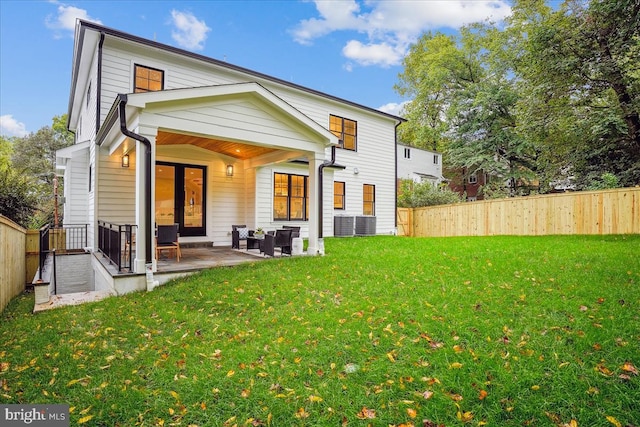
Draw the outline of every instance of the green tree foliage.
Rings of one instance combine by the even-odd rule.
[[[616,176],[621,186],[640,184],[640,27],[640,2],[633,0],[610,1],[606,0],[568,0],[552,9],[542,0],[515,0],[511,16],[501,24],[485,23],[465,26],[458,36],[426,33],[411,47],[395,90],[410,99],[404,112],[409,121],[400,128],[400,138],[407,144],[444,151],[446,166],[451,169],[463,168],[471,173],[481,169],[493,176],[494,182],[507,182],[510,195],[521,194],[535,182],[539,182],[541,191],[549,191],[554,182],[571,176],[579,189],[586,188],[607,172]]]
[[[400,184],[398,199],[398,207],[418,207],[457,203],[461,202],[460,196],[447,188],[440,188],[429,182],[414,183],[415,181],[403,179]]]
[[[66,115],[53,117],[53,127],[44,127],[24,137],[13,137],[9,139],[2,139],[0,146],[0,164],[2,195],[3,214],[24,226],[30,228],[37,228],[48,222],[52,222],[54,207],[53,185],[55,174],[55,161],[56,151],[73,143],[73,134],[66,130]],[[59,194],[63,194],[62,183],[59,181]]]
[[[621,185],[632,185],[640,183],[640,65],[640,4],[635,0],[615,1],[593,0],[588,3],[567,0],[559,10],[541,15],[538,20],[528,20],[521,14],[514,19],[527,29],[528,38],[521,45],[523,53],[519,65],[522,93],[519,105],[523,133],[530,139],[539,141],[548,151],[557,153],[555,165],[557,170],[569,170],[576,176],[578,187],[583,188],[606,172],[611,172],[619,178]]]
[[[15,222],[23,226],[27,227],[37,204],[37,199],[36,194],[32,191],[32,187],[28,177],[21,174],[11,167],[11,155],[13,151],[13,145],[11,140],[0,136],[0,213]]]

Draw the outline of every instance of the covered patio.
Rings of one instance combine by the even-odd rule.
[[[153,273],[180,272],[220,265],[214,259],[221,258],[226,263],[236,263],[247,254],[229,257],[214,253],[229,244],[231,224],[246,223],[252,228],[264,227],[277,228],[283,223],[274,223],[272,168],[260,175],[260,169],[287,164],[288,173],[308,176],[307,217],[302,219],[310,254],[318,254],[321,198],[321,170],[328,165],[327,150],[339,144],[336,136],[257,83],[238,84],[125,95],[119,96],[97,137],[97,145],[105,156],[99,171],[106,192],[101,193],[98,221],[134,224],[136,238],[133,242],[125,236],[122,240],[131,242],[129,253],[134,255],[126,270],[143,275],[151,264]],[[167,223],[179,223],[180,243],[214,243],[219,248],[199,248],[189,256],[185,245],[183,260],[176,265],[155,259],[154,229],[168,216]],[[127,158],[127,170],[119,169],[120,159]],[[163,175],[171,168],[172,181]],[[198,179],[187,178],[196,171]],[[174,194],[164,189],[177,189]],[[132,158],[130,169],[128,161],[130,154]],[[165,193],[169,194],[165,208]]]

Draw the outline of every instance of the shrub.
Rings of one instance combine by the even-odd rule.
[[[398,207],[418,207],[457,203],[462,202],[458,193],[454,192],[447,188],[440,188],[429,182],[416,183],[411,180],[402,180],[400,184],[400,193],[398,196]]]

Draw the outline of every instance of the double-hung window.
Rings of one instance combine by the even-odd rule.
[[[357,147],[357,122],[346,118],[330,115],[329,130],[340,139],[340,147],[349,150],[356,151]]]
[[[158,91],[163,90],[164,71],[136,64],[134,74],[134,93]]]
[[[363,215],[375,215],[375,185],[367,184],[363,184]]]
[[[308,220],[308,176],[279,173],[274,173],[274,187],[273,214],[274,220]]]

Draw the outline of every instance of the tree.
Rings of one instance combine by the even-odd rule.
[[[466,52],[458,46],[456,38],[440,33],[426,33],[416,43],[412,45],[408,54],[403,61],[404,70],[399,76],[400,81],[395,86],[396,91],[403,96],[413,98],[405,107],[404,114],[409,120],[399,128],[400,140],[414,146],[442,152],[446,146],[446,134],[449,129],[447,114],[449,106],[458,91],[480,80],[483,74],[479,64],[475,60],[476,52]]]
[[[502,24],[483,23],[464,26],[458,36],[426,33],[411,47],[395,90],[411,99],[404,110],[408,121],[400,127],[400,138],[407,144],[444,150],[447,169],[483,170],[494,176],[493,182],[509,182],[511,196],[523,192],[537,182],[542,192],[552,189],[556,182],[571,177],[579,190],[598,183],[604,173],[614,174],[623,186],[640,184],[640,27],[640,2],[636,0],[567,0],[558,8],[552,9],[542,0],[514,0],[511,15]]]
[[[501,47],[503,40],[502,33],[490,24],[477,24],[462,28],[459,37],[427,33],[413,46],[404,61],[405,69],[396,88],[401,95],[414,97],[404,108],[409,122],[400,127],[400,136],[402,140],[416,146],[428,146],[432,149],[444,150],[448,168],[467,171],[472,174],[482,170],[508,183],[515,195],[517,186],[533,180],[537,166],[538,150],[516,132],[515,108],[518,98],[510,58]]]
[[[570,0],[565,2],[559,10],[536,15],[526,13],[526,2],[517,3],[510,25],[519,25],[527,36],[520,39],[520,53],[518,68],[521,98],[518,107],[521,133],[528,139],[537,141],[544,146],[545,152],[554,154],[560,162],[548,158],[548,168],[555,166],[556,171],[570,171],[575,177],[579,187],[583,188],[606,172],[613,172],[624,186],[640,183],[640,66],[637,60],[640,53],[640,4],[635,0],[615,1],[593,0],[588,3]]]
[[[28,177],[22,175],[15,170],[11,168],[12,141],[0,136],[0,213],[15,222],[25,227],[29,225],[29,220],[34,212],[37,200],[35,193],[31,191],[31,186]]]
[[[56,151],[72,144],[74,139],[73,134],[66,130],[66,115],[53,117],[53,127],[44,127],[24,137],[14,137],[9,141],[11,146],[10,165],[4,175],[3,180],[4,185],[15,185],[15,192],[4,193],[8,204],[11,199],[11,205],[20,219],[13,219],[23,225],[33,228],[37,228],[53,220],[54,203],[53,196],[53,185],[55,174],[55,165]],[[22,197],[24,206],[20,207],[20,197]],[[26,215],[28,220],[24,223]],[[59,183],[61,189],[62,182]]]

